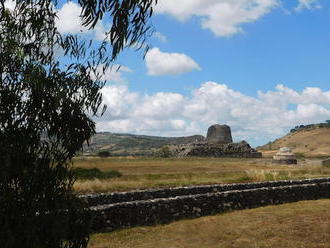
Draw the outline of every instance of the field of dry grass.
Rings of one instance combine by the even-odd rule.
[[[197,219],[180,221],[169,224],[150,227],[140,227],[122,230],[111,233],[92,235],[88,248],[155,248],[223,248],[267,248],[330,248],[330,199],[324,200],[308,201],[237,211]]]
[[[186,248],[217,248],[223,247],[236,248],[277,247],[294,248],[298,247],[319,248],[330,248],[330,200],[320,200],[316,201],[309,201],[237,211],[190,220],[185,220],[169,224],[150,227],[140,227],[122,230],[111,233],[92,235],[89,248],[123,247],[128,248]],[[121,157],[113,158],[81,157],[74,159],[74,166],[82,168],[98,168],[104,172],[112,170],[118,171],[124,176],[117,178],[106,179],[80,180],[75,183],[75,190],[80,193],[93,192],[108,192],[161,187],[203,184],[260,181],[320,177],[330,176],[330,168],[321,166],[318,160],[300,160],[298,165],[273,165],[269,159],[200,158],[188,158],[182,159],[170,158],[166,159],[162,158]]]
[[[78,157],[74,161],[74,166],[84,168],[98,168],[103,171],[115,170],[120,172],[123,176],[119,178],[105,179],[81,180],[77,181],[74,186],[76,191],[81,193],[94,192],[106,192],[121,191],[159,187],[220,183],[244,182],[306,178],[330,176],[330,168],[320,166],[318,160],[299,161],[300,165],[272,165],[269,159],[246,159],[224,158],[167,158],[169,159],[159,158],[125,157],[119,158]]]

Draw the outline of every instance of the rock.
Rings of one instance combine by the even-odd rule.
[[[230,127],[226,125],[222,125],[216,124],[209,127],[207,133],[207,143],[218,144],[226,144],[231,143],[234,141],[232,139]]]
[[[273,163],[284,164],[297,164],[297,160],[295,155],[292,152],[290,148],[286,147],[281,147],[279,151],[273,158]]]
[[[330,166],[330,157],[329,159],[323,160],[322,163],[323,166]]]

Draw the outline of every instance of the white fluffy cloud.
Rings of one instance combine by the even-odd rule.
[[[58,18],[56,22],[56,25],[60,33],[67,33],[76,34],[82,32],[86,32],[87,30],[86,28],[82,26],[82,21],[80,17],[81,11],[81,7],[77,4],[73,2],[66,2],[58,12],[57,14]]]
[[[105,120],[111,122],[115,120],[125,121],[125,119],[132,117],[131,111],[133,106],[137,105],[140,99],[140,97],[137,93],[131,92],[128,90],[127,86],[121,85],[114,85],[112,86],[107,86],[102,89],[103,99],[103,103],[107,105],[108,109],[104,115],[100,120]],[[119,128],[121,127],[117,127],[117,129]]]
[[[322,7],[320,3],[319,4],[319,0],[298,0],[298,5],[295,10],[298,11],[300,11],[304,9],[312,10],[313,9],[318,9]]]
[[[194,16],[200,17],[202,28],[211,30],[216,36],[228,36],[243,32],[241,25],[245,23],[250,23],[256,21],[271,11],[275,7],[279,6],[280,0],[207,0],[209,1],[201,0],[160,0],[156,7],[156,11],[161,14],[168,14],[181,21],[184,21]]]
[[[163,52],[158,48],[154,48],[149,50],[145,58],[145,62],[148,70],[148,74],[153,76],[166,75],[177,75],[189,72],[193,70],[200,70],[200,67],[193,59],[186,55],[181,53],[169,53]]]
[[[134,115],[140,118],[167,119],[179,116],[183,110],[181,108],[184,103],[184,98],[182,95],[175,93],[169,93],[159,92],[151,96],[145,96],[142,102],[136,107],[134,111]]]
[[[89,34],[93,36],[96,40],[102,40],[106,37],[105,34],[106,30],[104,25],[102,22],[98,22],[94,29],[94,30],[91,31],[87,28],[82,25],[81,13],[82,9],[81,6],[74,2],[71,2],[71,1],[66,3],[58,10],[57,15],[56,25],[59,31],[59,32],[64,33],[77,34],[81,33],[85,34]]]
[[[98,131],[127,132],[141,134],[176,136],[199,134],[205,135],[208,126],[215,123],[226,123],[232,127],[233,135],[236,141],[244,139],[255,145],[261,144],[285,134],[291,128],[300,124],[315,123],[324,121],[330,118],[330,91],[323,91],[319,88],[308,87],[299,92],[279,84],[274,91],[258,92],[258,97],[251,97],[237,91],[232,90],[228,86],[214,82],[206,82],[192,92],[190,96],[184,96],[180,94],[160,92],[150,95],[144,95],[131,91],[124,85],[108,86],[103,89],[104,103],[108,105],[108,110],[104,116],[96,120]]]

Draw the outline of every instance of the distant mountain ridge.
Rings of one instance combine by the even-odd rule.
[[[108,151],[112,155],[116,156],[135,155],[151,155],[158,149],[163,146],[168,145],[174,145],[192,143],[196,143],[205,141],[205,137],[201,135],[197,135],[182,137],[167,137],[153,136],[143,135],[125,134],[106,132],[100,132],[93,136],[88,147],[86,144],[84,147],[84,154],[94,154],[100,151]]]

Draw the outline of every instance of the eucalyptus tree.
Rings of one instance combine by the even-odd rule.
[[[83,36],[60,33],[56,26],[58,2],[50,0],[22,0],[10,1],[0,0],[0,247],[86,247],[89,236],[88,224],[90,219],[88,212],[73,193],[74,176],[70,168],[73,156],[82,149],[82,145],[95,133],[95,124],[91,118],[104,112],[100,90],[104,86],[99,68],[106,70],[126,46],[144,43],[150,32],[148,21],[153,11],[153,7],[157,0],[78,0],[81,10],[82,25],[92,31],[101,20],[106,20],[111,24],[102,41],[94,41]]]

